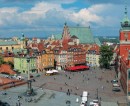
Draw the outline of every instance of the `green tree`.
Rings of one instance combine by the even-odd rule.
[[[6,63],[10,65],[12,69],[14,68],[14,64],[10,61],[9,61]]]
[[[57,62],[54,58],[54,69],[56,69],[56,66]]]
[[[0,64],[1,66],[4,62],[3,58],[4,57],[0,56]]]
[[[110,63],[113,57],[113,50],[110,46],[104,45],[103,44],[100,48],[100,56],[99,61],[100,67],[105,68],[110,68]]]

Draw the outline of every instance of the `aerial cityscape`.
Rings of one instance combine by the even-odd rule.
[[[69,0],[22,0],[0,0],[0,7],[0,106],[130,106],[130,14],[130,1],[124,0],[115,1],[109,0]]]

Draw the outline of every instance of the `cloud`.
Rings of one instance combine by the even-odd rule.
[[[6,3],[4,2],[9,3],[31,3],[44,2],[52,3],[61,4],[67,4],[75,2],[77,0],[2,0],[0,1],[2,4],[2,2]]]
[[[130,4],[130,1],[128,0],[127,1],[123,0],[84,0],[84,2],[88,3],[89,2],[95,4],[105,4],[109,3],[114,4],[123,4],[124,6],[125,2],[128,4]]]
[[[19,31],[20,33],[26,31],[24,32],[29,32],[32,34],[31,32],[37,32],[35,33],[42,32],[42,31],[46,33],[51,34],[55,32],[58,32],[63,30],[63,25],[65,21],[67,22],[69,26],[73,26],[77,24],[80,24],[80,26],[88,26],[90,25],[92,27],[113,27],[120,26],[120,20],[124,17],[120,15],[123,14],[123,9],[124,9],[122,5],[108,4],[99,4],[91,5],[91,6],[87,8],[83,8],[79,10],[75,10],[74,8],[65,9],[62,7],[62,3],[71,3],[75,1],[75,0],[66,1],[64,0],[58,4],[58,0],[53,0],[55,3],[52,2],[52,0],[48,0],[50,2],[44,2],[45,0],[44,1],[35,3],[32,7],[25,10],[21,7],[8,7],[0,8],[0,14],[1,12],[0,21],[0,29],[3,33],[5,29],[5,33],[7,30],[14,33],[15,31],[17,32]]]
[[[79,23],[84,26],[88,26],[88,25],[92,26],[93,24],[97,26],[106,26],[110,27],[111,25],[111,27],[117,25],[119,22],[120,21],[119,16],[120,15],[119,11],[122,11],[120,6],[118,5],[119,6],[112,4],[95,4],[97,5],[93,5],[88,8],[81,9],[79,12],[74,12],[69,16],[71,20],[72,21],[76,23]]]

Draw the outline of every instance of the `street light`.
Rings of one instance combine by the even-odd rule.
[[[98,88],[96,89],[97,91],[97,100],[98,98]]]
[[[27,80],[28,87],[26,93],[27,96],[32,96],[36,94],[34,92],[31,84],[32,82],[30,79],[30,61],[31,57],[28,55],[27,54],[26,58],[28,69],[28,82]]]

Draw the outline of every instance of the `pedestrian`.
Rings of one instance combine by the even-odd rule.
[[[76,87],[76,91],[77,90],[80,88]]]
[[[101,102],[101,98],[100,96],[100,100]]]
[[[67,85],[66,81],[65,84],[66,85]]]
[[[70,91],[72,92],[72,88]]]
[[[10,95],[9,98],[10,99],[11,99]]]
[[[102,86],[103,91],[104,90],[104,86]]]
[[[79,99],[77,97],[76,100],[77,104],[79,101]]]
[[[18,103],[16,103],[16,106],[18,106]]]
[[[60,90],[62,90],[62,87],[60,87]]]

